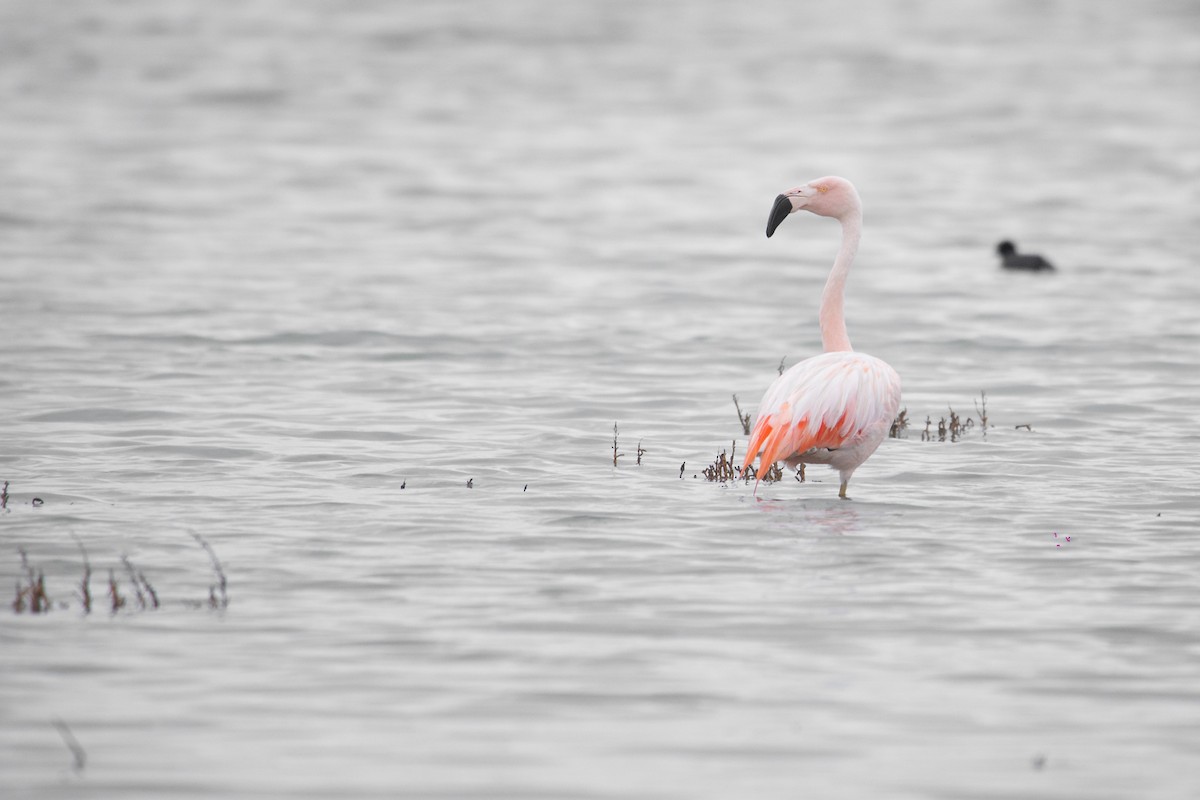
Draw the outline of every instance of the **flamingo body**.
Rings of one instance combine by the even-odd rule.
[[[850,475],[877,449],[889,431],[900,405],[901,385],[897,371],[878,358],[853,351],[844,322],[844,287],[861,235],[862,218],[861,201],[853,185],[841,177],[825,177],[778,195],[766,226],[768,238],[787,216],[801,209],[839,220],[843,233],[841,245],[823,292],[819,316],[824,353],[797,363],[777,378],[764,394],[743,466],[744,471],[761,450],[758,479],[778,460],[794,467],[801,463],[826,464],[837,470],[841,478],[840,497],[845,498]]]
[[[823,353],[795,364],[776,379],[766,391],[750,441],[749,454],[761,452],[761,472],[780,459],[793,468],[801,464],[827,464],[838,471],[843,484],[848,483],[851,474],[876,450],[888,433],[900,405],[901,390],[899,376],[892,367],[876,357],[851,351]]]

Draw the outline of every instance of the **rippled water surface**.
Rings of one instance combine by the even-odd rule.
[[[6,2],[0,5],[0,475],[10,485],[0,525],[0,794],[7,798],[317,797],[562,798],[1179,798],[1200,796],[1200,540],[1200,271],[1200,146],[1196,135],[1200,13],[1192,2],[1001,3],[453,2]],[[851,177],[865,199],[866,233],[849,287],[848,320],[855,347],[886,359],[901,373],[911,426],[857,472],[846,503],[827,469],[761,487],[706,482],[700,472],[723,449],[746,447],[730,395],[751,412],[779,366],[819,352],[816,300],[839,239],[835,222],[798,214],[768,242],[762,228],[777,192],[825,173]],[[1002,274],[991,251],[1002,237],[1052,258],[1054,275]],[[25,572],[21,552],[55,605],[43,616],[9,610]],[[951,409],[976,423],[959,442],[921,440]],[[161,607],[140,609],[123,557],[155,588]],[[228,580],[224,610],[211,560],[193,534],[209,545]],[[78,595],[87,551],[92,614]],[[110,571],[127,605],[111,614]],[[980,391],[992,426],[978,430]]]

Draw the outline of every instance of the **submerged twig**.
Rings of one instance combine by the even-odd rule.
[[[110,567],[109,572],[109,594],[111,605],[111,613],[116,614],[126,603],[126,599],[120,595],[117,581],[116,581],[114,572]]]
[[[23,585],[19,578],[16,585],[16,596],[12,605],[14,613],[22,613],[28,608],[29,612],[35,614],[46,613],[51,610],[52,604],[46,591],[44,573],[39,569],[36,574],[28,559],[27,554],[23,548],[17,548],[28,585]]]
[[[133,587],[138,609],[144,609],[146,606],[145,596],[137,579],[136,572],[132,564],[129,560],[126,555],[122,554],[120,558]]]
[[[717,457],[714,463],[705,468],[702,472],[707,480],[724,482],[738,479],[740,475],[739,471],[735,470],[734,466],[731,460],[727,458],[726,454],[723,450]]]
[[[86,765],[87,758],[86,753],[81,745],[65,722],[58,718],[54,718],[51,723],[56,727],[74,758],[74,770],[78,773],[82,772]]]
[[[751,431],[751,423],[750,414],[742,414],[738,400],[737,395],[733,393],[732,397],[735,405],[735,410],[744,435],[750,435]]]
[[[121,558],[131,582],[133,584],[139,609],[144,609],[148,607],[156,610],[159,606],[158,596],[152,585],[146,579],[143,572],[136,570],[127,556],[122,554]]]
[[[986,391],[981,391],[979,397],[973,400],[978,419],[974,418],[969,415],[960,415],[952,406],[948,406],[949,417],[941,416],[938,421],[936,431],[933,427],[934,423],[930,416],[926,415],[925,425],[920,436],[921,441],[944,441],[957,442],[972,429],[976,428],[986,436],[986,429],[992,425],[989,421]],[[897,414],[892,423],[888,434],[890,438],[906,438],[910,422],[906,407]]]
[[[964,422],[952,408],[950,408],[950,418],[949,429],[951,441],[955,442],[969,429],[974,426],[974,420],[968,416]]]
[[[975,405],[978,416],[979,415],[981,428],[985,434],[988,426],[987,404],[986,397],[986,391],[981,391],[981,403],[977,402]]]
[[[87,552],[82,542],[74,532],[70,532],[71,537],[74,539],[81,553],[84,566],[84,572],[81,581],[78,596],[82,604],[83,608],[85,614],[89,614],[91,610],[92,598],[90,592],[90,584],[91,570],[90,563]]]
[[[720,451],[712,464],[701,471],[707,481],[723,483],[740,480],[746,482],[757,478],[757,472],[752,466],[748,466],[744,469],[740,466],[736,465],[732,456],[728,456],[725,451]],[[777,463],[771,465],[759,480],[763,482],[776,482],[782,480],[784,470]],[[683,476],[681,466],[681,477]]]
[[[214,586],[210,585],[209,604],[211,608],[224,608],[228,606],[227,581],[219,560],[214,551],[207,541],[197,533],[191,532],[189,533],[207,553],[210,558],[214,572],[218,579],[218,583]],[[219,599],[217,594],[219,588]]]
[[[617,466],[619,457],[623,456],[624,454],[618,452],[618,425],[614,421],[612,450],[613,452],[613,467]]]

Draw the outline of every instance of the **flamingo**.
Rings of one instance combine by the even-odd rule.
[[[875,451],[887,435],[900,404],[901,384],[897,371],[879,358],[853,351],[844,320],[844,286],[860,240],[862,224],[862,203],[851,181],[833,176],[814,180],[777,196],[765,229],[768,238],[788,215],[802,209],[838,220],[842,226],[842,242],[823,291],[819,317],[824,353],[801,361],[782,373],[768,388],[763,397],[742,468],[744,472],[761,449],[762,456],[757,477],[759,481],[778,459],[793,468],[800,464],[827,464],[840,473],[839,497],[847,500],[847,487],[852,474]]]

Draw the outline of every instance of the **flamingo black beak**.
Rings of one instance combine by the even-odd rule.
[[[793,211],[793,207],[790,198],[784,194],[780,194],[776,198],[767,223],[766,230],[766,237],[771,237],[781,222]]]

